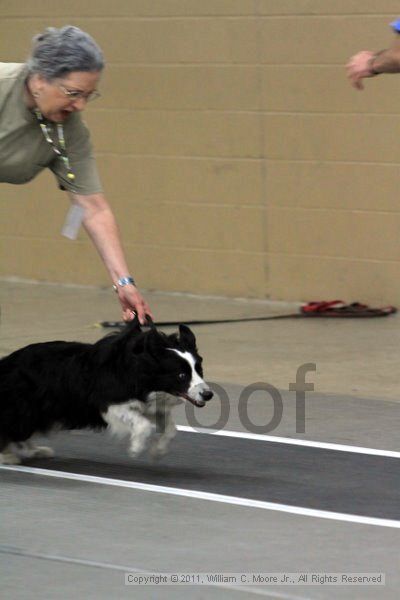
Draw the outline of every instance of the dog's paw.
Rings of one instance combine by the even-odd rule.
[[[130,446],[129,450],[128,451],[129,455],[133,458],[136,458],[141,455],[144,449],[144,447],[142,446]]]
[[[12,445],[12,448],[16,455],[21,457],[22,459],[39,458],[47,458],[54,457],[54,452],[51,447],[43,446],[35,446],[32,442],[28,441],[26,442],[19,442]]]
[[[0,464],[9,465],[16,465],[20,464],[21,461],[19,457],[14,454],[9,452],[4,452],[6,453],[0,453]]]
[[[155,462],[160,460],[167,454],[168,448],[166,447],[161,447],[157,445],[154,445],[149,448],[148,454],[151,460]]]
[[[30,457],[41,458],[51,458],[55,456],[55,452],[54,451],[51,447],[45,446],[34,446],[31,450],[31,454],[29,455]]]

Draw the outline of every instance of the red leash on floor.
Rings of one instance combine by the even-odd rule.
[[[340,300],[335,300],[331,301],[324,301],[310,302],[299,309],[304,317],[318,317],[355,318],[378,317],[388,316],[397,312],[397,308],[393,306],[387,306],[380,308],[372,308],[367,305],[356,302],[355,303],[347,304]]]
[[[184,320],[185,324],[190,325],[202,325],[217,324],[234,323],[283,319],[306,318],[360,318],[383,317],[395,314],[398,310],[393,306],[387,306],[380,308],[372,308],[367,305],[359,303],[346,304],[340,300],[335,300],[331,301],[314,301],[303,305],[297,313],[280,315],[274,315],[255,317],[248,317],[227,319],[193,320]],[[104,321],[96,324],[97,327],[108,328],[122,328],[127,324],[122,321]],[[160,321],[155,324],[161,327],[174,326],[178,326],[180,322],[174,321]]]

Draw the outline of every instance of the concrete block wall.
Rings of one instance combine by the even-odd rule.
[[[400,205],[398,200],[400,141],[400,76],[383,76],[367,82],[365,93],[355,92],[346,81],[344,64],[352,53],[365,48],[380,50],[394,39],[388,25],[400,8],[393,0],[278,0],[91,0],[66,4],[40,0],[3,0],[0,4],[0,61],[24,61],[33,35],[49,25],[75,24],[92,34],[103,49],[108,63],[101,87],[103,97],[85,110],[85,119],[90,127],[105,191],[119,221],[131,269],[143,288],[236,296],[296,300],[337,297],[372,302],[400,302]],[[83,232],[76,243],[64,240],[59,234],[67,207],[65,195],[57,190],[51,174],[45,173],[26,186],[0,185],[0,275],[100,285],[109,284],[106,272]]]

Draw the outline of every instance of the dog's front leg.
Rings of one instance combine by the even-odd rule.
[[[104,420],[110,425],[112,432],[121,435],[129,434],[131,443],[129,452],[133,456],[139,455],[143,450],[149,437],[152,432],[152,425],[148,418],[143,413],[143,403],[135,400],[123,404],[110,406],[107,411],[103,416]]]
[[[137,413],[133,415],[132,420],[131,436],[130,438],[131,442],[129,451],[132,456],[136,456],[140,454],[144,449],[153,429],[152,425],[148,418],[143,415]]]
[[[161,427],[162,431],[159,433],[149,449],[149,454],[153,460],[157,460],[166,454],[171,440],[175,437],[177,430],[171,414],[171,411],[167,409],[165,412],[159,413],[156,416],[157,428]]]

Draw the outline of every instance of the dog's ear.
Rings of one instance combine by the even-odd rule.
[[[179,326],[180,342],[184,348],[193,351],[197,351],[196,343],[196,339],[193,333],[189,327],[185,325],[181,324]]]
[[[130,335],[141,332],[142,329],[138,318],[136,314],[133,319],[130,321],[126,322],[124,329],[125,333],[128,335]]]
[[[144,348],[145,352],[148,352],[151,356],[156,357],[165,352],[166,344],[165,337],[161,334],[154,328],[149,331],[146,336],[144,342]]]
[[[140,353],[143,349],[143,344],[141,332],[142,332],[141,325],[136,315],[133,320],[126,323],[124,329],[120,333],[118,337],[119,346],[124,347],[131,351],[135,353]]]

